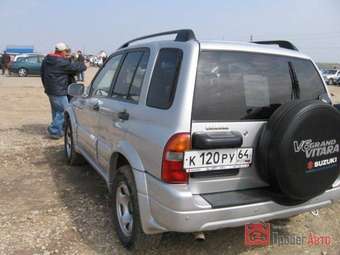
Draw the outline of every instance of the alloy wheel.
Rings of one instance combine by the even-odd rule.
[[[68,127],[66,131],[66,153],[68,158],[71,158],[72,148],[72,133],[70,127]]]
[[[118,186],[116,192],[116,211],[119,224],[122,231],[126,236],[131,236],[133,227],[133,216],[130,192],[125,182],[121,182]]]
[[[20,77],[24,77],[28,74],[27,73],[26,69],[22,68],[20,68],[18,72],[18,74]]]

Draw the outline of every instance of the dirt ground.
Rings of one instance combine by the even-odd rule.
[[[46,128],[50,120],[49,104],[38,77],[29,77],[25,78],[0,76],[0,254],[11,255],[46,254],[129,254],[120,244],[110,224],[109,205],[105,184],[90,166],[80,167],[68,167],[64,160],[62,142],[48,139],[46,135]],[[329,207],[320,209],[318,217],[309,212],[284,220],[272,221],[272,229],[283,235],[307,236],[311,233],[331,237],[330,245],[292,245],[280,245],[276,244],[266,247],[247,248],[244,244],[244,231],[243,227],[209,232],[205,242],[195,242],[190,234],[164,233],[159,247],[151,247],[147,254],[207,254],[211,255],[230,254],[340,254],[340,203],[336,203]],[[97,70],[91,67],[86,73],[87,83]],[[340,103],[340,88],[330,87],[336,98]]]

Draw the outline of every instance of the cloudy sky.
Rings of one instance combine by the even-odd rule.
[[[65,41],[74,49],[84,49],[89,53],[96,53],[102,49],[111,52],[124,42],[134,37],[167,30],[181,28],[191,28],[196,32],[199,39],[227,40],[248,41],[251,34],[255,40],[283,39],[290,40],[303,52],[313,57],[316,61],[325,62],[340,62],[340,0],[334,0],[210,0],[173,0],[169,1],[143,0],[126,0],[122,1],[108,0],[0,0],[0,21],[1,27],[0,50],[4,49],[8,44],[29,44],[34,45],[36,50],[44,53],[51,50],[56,42]]]

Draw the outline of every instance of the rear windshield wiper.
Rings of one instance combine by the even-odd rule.
[[[293,65],[292,62],[289,61],[288,63],[290,76],[291,78],[292,85],[291,100],[299,99],[300,97],[300,92],[299,81],[298,81],[296,73]]]

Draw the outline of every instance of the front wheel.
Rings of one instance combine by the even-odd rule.
[[[28,72],[27,71],[25,68],[20,68],[18,71],[18,76],[21,77],[26,77]]]
[[[329,79],[329,85],[334,85],[334,80],[333,79]]]
[[[65,122],[65,126],[64,145],[64,153],[68,163],[71,165],[79,165],[84,163],[84,159],[80,154],[76,152],[74,147],[75,147],[73,138],[73,134],[71,125],[70,120],[66,119]]]
[[[126,165],[119,168],[116,176],[113,182],[112,199],[111,201],[112,205],[112,219],[115,230],[123,246],[134,251],[144,251],[147,249],[154,248],[158,246],[161,238],[161,234],[151,235],[147,235],[143,232],[140,219],[140,213],[138,203],[136,186],[131,168],[127,165]]]

